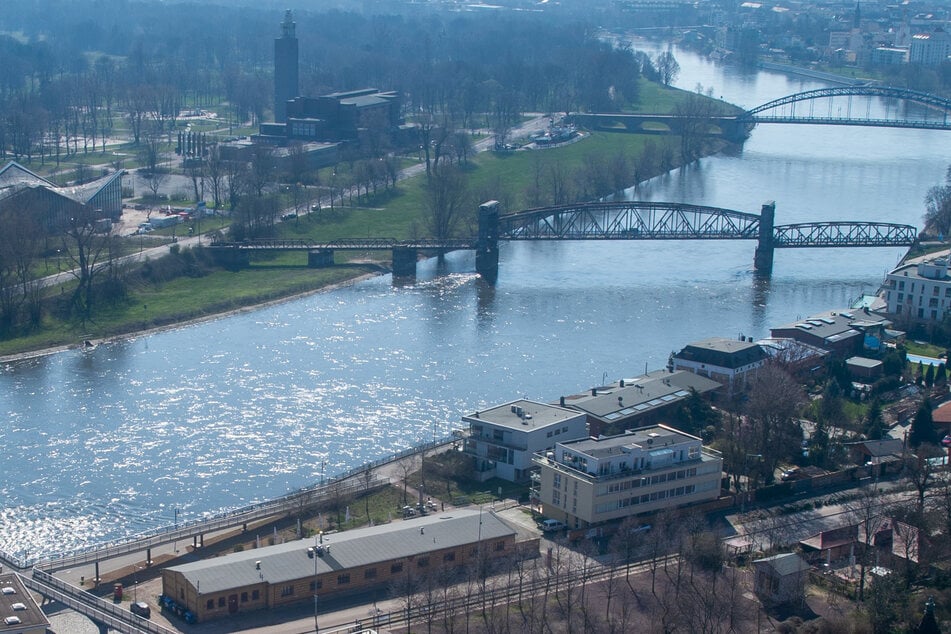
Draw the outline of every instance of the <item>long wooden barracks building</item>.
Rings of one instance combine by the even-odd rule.
[[[169,568],[162,571],[163,600],[174,604],[176,609],[189,612],[199,623],[252,610],[270,609],[312,600],[315,594],[322,598],[362,592],[374,587],[386,587],[402,575],[424,573],[429,569],[462,567],[481,556],[491,560],[514,557],[516,550],[516,531],[490,512],[457,509],[412,520],[396,522],[246,551]],[[538,539],[518,545],[537,555]]]

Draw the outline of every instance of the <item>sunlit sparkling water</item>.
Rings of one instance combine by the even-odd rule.
[[[520,397],[551,401],[600,383],[664,366],[670,353],[689,342],[711,336],[766,336],[769,328],[820,310],[843,306],[863,292],[874,291],[902,253],[896,249],[778,250],[772,280],[760,281],[752,275],[753,242],[506,243],[502,248],[499,281],[493,288],[476,277],[472,253],[453,253],[443,262],[422,262],[417,283],[395,288],[387,277],[194,326],[101,346],[90,352],[68,352],[0,367],[0,438],[5,452],[0,468],[0,549],[23,556],[68,550],[153,530],[180,521],[273,497],[433,437],[447,435],[465,413]],[[948,133],[775,125],[760,127],[738,155],[712,157],[643,186],[630,195],[756,211],[766,199],[777,200],[777,224],[834,219],[869,219],[920,224],[924,192],[942,179],[951,155]],[[685,88],[701,82],[734,103],[750,106],[817,85],[772,74],[739,75],[677,50]]]

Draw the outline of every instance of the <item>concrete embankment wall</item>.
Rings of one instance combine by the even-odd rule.
[[[862,85],[871,82],[867,79],[851,78],[836,74],[812,69],[773,62],[764,62],[759,62],[758,67],[762,69],[804,76],[835,84],[844,85]]]

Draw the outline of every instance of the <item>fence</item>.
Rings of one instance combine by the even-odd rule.
[[[160,625],[134,615],[130,611],[67,583],[42,570],[34,569],[32,577],[21,576],[25,585],[33,591],[60,602],[71,609],[83,614],[95,622],[126,634],[176,634],[176,632]]]

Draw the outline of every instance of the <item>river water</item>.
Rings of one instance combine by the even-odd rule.
[[[769,328],[815,311],[844,306],[864,292],[872,292],[902,253],[896,249],[779,250],[770,281],[757,280],[752,274],[753,242],[589,242],[503,244],[498,284],[489,287],[476,277],[472,253],[452,253],[443,264],[422,262],[416,284],[394,288],[387,277],[194,326],[105,345],[87,353],[66,352],[0,367],[0,436],[5,452],[0,468],[0,549],[21,556],[63,551],[125,537],[285,493],[383,455],[450,432],[464,413],[521,397],[548,401],[608,381],[663,367],[670,353],[691,341],[712,336],[766,336]],[[948,132],[763,124],[738,153],[707,158],[642,186],[628,195],[758,212],[765,200],[776,200],[778,224],[822,220],[870,219],[920,225],[925,191],[942,180],[951,155]],[[675,49],[682,70],[677,84],[691,90],[699,84],[726,100],[748,108],[822,83],[768,72],[744,74]]]

